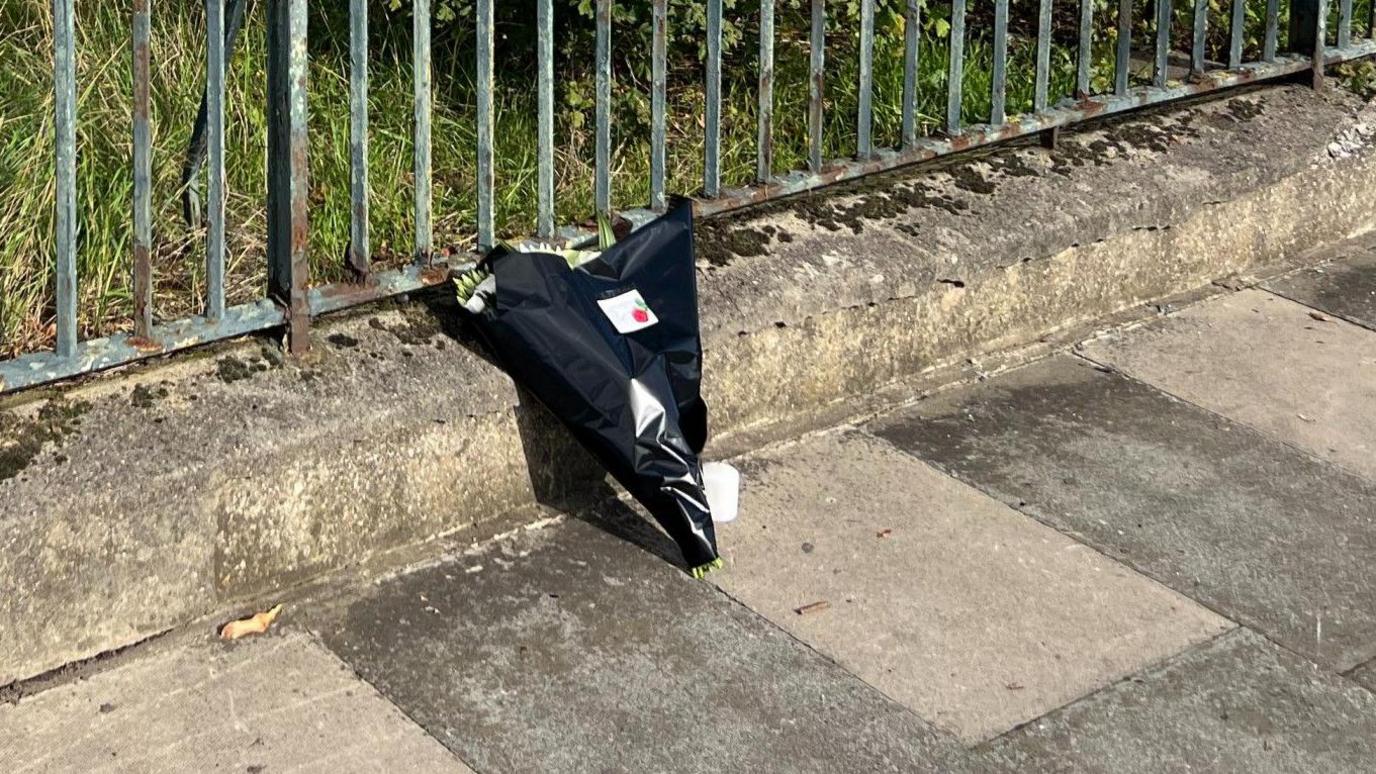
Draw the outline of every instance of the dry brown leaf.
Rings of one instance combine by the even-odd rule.
[[[283,607],[281,603],[264,612],[260,612],[249,618],[233,621],[224,625],[219,633],[222,640],[236,640],[244,636],[265,633],[277,618]]]
[[[1328,322],[1329,318],[1321,313],[1314,311],[1310,311],[1308,314],[1311,318],[1317,321],[1324,322]]]
[[[805,615],[809,613],[818,612],[828,609],[830,605],[829,601],[823,600],[804,605],[795,609],[795,613],[799,615]]]

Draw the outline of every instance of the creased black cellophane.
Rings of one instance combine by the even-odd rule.
[[[579,267],[570,269],[563,256],[495,250],[484,262],[496,279],[496,295],[474,319],[483,339],[511,376],[546,406],[601,463],[651,514],[678,544],[689,567],[698,567],[717,560],[716,538],[703,485],[699,456],[707,438],[707,412],[701,396],[701,342],[698,315],[691,204],[683,203]],[[638,290],[659,322],[626,335],[619,332],[596,302]]]

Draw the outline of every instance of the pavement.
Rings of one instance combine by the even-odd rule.
[[[1226,292],[977,382],[921,395],[867,420],[800,436],[744,454],[741,519],[718,530],[728,566],[701,583],[685,575],[668,541],[621,501],[554,518],[380,579],[293,601],[272,632],[227,645],[199,626],[32,684],[0,706],[0,772],[396,771],[475,772],[1376,772],[1376,295],[1376,257],[1366,252],[1249,288]]]

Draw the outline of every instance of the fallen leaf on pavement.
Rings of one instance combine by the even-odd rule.
[[[805,605],[795,609],[795,613],[799,615],[804,615],[810,613],[826,610],[831,604],[827,601],[823,600]]]
[[[1307,312],[1311,318],[1317,321],[1324,322],[1330,321],[1328,317],[1318,312],[1314,311]]]
[[[892,534],[893,530],[889,528],[881,530],[877,533],[877,538],[887,538]]]
[[[279,604],[264,612],[260,612],[249,618],[233,621],[224,625],[219,633],[222,640],[236,640],[244,636],[265,633],[276,619],[283,608],[283,604]]]

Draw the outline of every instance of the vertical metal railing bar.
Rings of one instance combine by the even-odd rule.
[[[1315,24],[1315,32],[1311,60],[1313,81],[1315,88],[1321,87],[1325,66],[1324,53],[1326,48],[1327,30],[1327,18],[1329,11],[1329,0],[1317,0],[1318,5]]]
[[[611,211],[610,158],[610,114],[612,67],[611,54],[611,30],[612,0],[596,0],[596,41],[595,64],[596,74],[595,99],[595,208],[598,214],[607,214]]]
[[[1191,73],[1196,76],[1204,74],[1206,67],[1205,60],[1206,54],[1205,49],[1207,18],[1209,7],[1209,0],[1195,0],[1193,14],[1193,35],[1191,53]]]
[[[1120,96],[1126,95],[1128,89],[1131,60],[1132,0],[1119,0],[1117,24],[1117,44],[1115,60],[1114,93]]]
[[[825,81],[825,37],[826,23],[825,0],[811,0],[811,8],[808,122],[809,128],[809,152],[808,157],[809,169],[815,173],[821,170],[823,162],[822,158],[824,125],[823,106]]]
[[[538,118],[538,205],[536,231],[538,238],[547,239],[554,237],[556,226],[555,217],[554,136],[554,95],[553,0],[538,0],[537,14]]]
[[[872,117],[874,34],[874,0],[861,0],[861,14],[859,60],[859,85],[857,117],[857,158],[864,161],[873,157]]]
[[[1277,54],[1279,19],[1279,0],[1267,0],[1263,50],[1263,60],[1267,62],[1275,62]],[[1372,6],[1376,10],[1376,2]]]
[[[1353,10],[1353,0],[1340,0],[1339,5],[1339,15],[1337,33],[1337,45],[1340,47],[1346,47],[1350,44]]]
[[[1171,0],[1156,0],[1157,13],[1155,23],[1156,33],[1155,52],[1153,74],[1153,86],[1162,87],[1166,85],[1168,74],[1171,26],[1172,20],[1172,5]]]
[[[1089,96],[1091,92],[1092,47],[1093,25],[1093,0],[1081,0],[1080,9],[1077,51],[1076,86],[1076,99],[1083,99]]]
[[[953,0],[949,40],[946,129],[948,134],[959,134],[962,130],[963,68],[963,55],[965,31],[966,0]]]
[[[225,268],[225,152],[224,131],[225,68],[224,7],[223,0],[206,0],[207,70],[206,90],[207,106],[207,196],[206,317],[211,320],[222,319],[225,308],[224,272]]]
[[[861,19],[859,55],[859,72],[857,123],[857,157],[863,160],[873,157],[872,117],[873,105],[874,8],[874,0],[861,0]]]
[[[1034,112],[1042,112],[1048,107],[1049,73],[1051,45],[1052,0],[1039,0],[1038,27],[1037,35],[1033,106]]]
[[[76,269],[77,227],[75,188],[76,184],[76,102],[75,67],[74,0],[53,0],[55,127],[55,251],[56,352],[62,358],[75,356],[77,341],[77,284]]]
[[[152,238],[151,217],[151,167],[152,163],[150,113],[151,33],[150,0],[134,0],[132,21],[133,137],[133,263],[134,332],[137,337],[148,338],[152,325],[152,284],[151,261]]]
[[[370,235],[369,192],[368,41],[368,0],[350,0],[350,126],[351,212],[348,264],[357,279],[368,275],[371,256]]]
[[[710,199],[720,194],[721,85],[722,5],[722,0],[707,0],[707,39],[705,127],[704,174],[704,195]]]
[[[1230,41],[1228,63],[1229,69],[1237,69],[1242,65],[1243,41],[1245,29],[1245,0],[1233,0],[1230,30]]]
[[[494,246],[494,199],[495,177],[493,151],[493,94],[494,76],[493,53],[494,38],[492,4],[493,0],[477,0],[475,11],[477,42],[476,50],[477,66],[476,122],[477,126],[477,245],[480,252]]]
[[[1006,74],[1008,47],[1007,35],[1008,17],[1008,0],[995,0],[994,36],[993,47],[993,69],[991,83],[991,114],[990,123],[995,126],[1002,126],[1006,120]]]
[[[650,204],[652,211],[661,212],[667,209],[666,186],[667,146],[667,0],[653,0],[652,9],[652,93],[651,116],[651,161]]]
[[[433,250],[432,213],[432,156],[431,123],[432,116],[431,31],[430,0],[413,0],[414,141],[415,257],[417,261],[430,261]]]
[[[308,33],[307,0],[268,0],[268,158],[267,247],[269,296],[283,307],[288,328],[287,341],[289,351],[298,355],[309,350],[310,306],[308,290],[309,278],[309,150],[307,94],[308,88]]]
[[[760,11],[757,150],[756,180],[760,183],[767,183],[772,175],[773,161],[774,59],[774,0],[760,0]]]
[[[202,95],[190,142],[181,172],[180,187],[184,219],[189,227],[199,227],[205,223],[201,210],[200,192],[197,187],[196,182],[207,156],[208,117],[210,96],[207,89]],[[236,41],[244,20],[246,1],[234,0],[227,3],[225,10],[229,15],[222,20],[225,35],[223,44],[227,59],[232,57]]]
[[[904,23],[905,38],[904,59],[904,78],[902,99],[901,134],[902,147],[909,150],[916,142],[916,116],[917,66],[920,24],[920,9],[919,0],[906,0]]]

